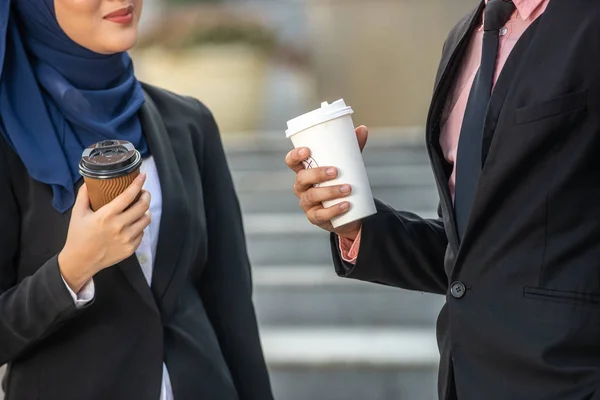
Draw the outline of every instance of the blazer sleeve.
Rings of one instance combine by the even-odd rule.
[[[0,365],[12,361],[60,326],[61,322],[75,315],[78,311],[60,275],[57,256],[51,258],[32,275],[24,278],[19,283],[16,266],[20,251],[27,251],[26,247],[19,250],[20,222],[19,212],[9,174],[9,166],[0,147],[0,341]]]
[[[255,312],[252,300],[252,285],[250,264],[247,252],[240,207],[224,152],[218,128],[210,112],[202,106],[202,129],[204,140],[201,166],[208,235],[208,260],[200,280],[200,293],[219,341],[241,399],[256,400],[268,400],[273,398],[266,366],[261,346]]]
[[[398,211],[376,199],[377,214],[367,218],[363,222],[359,252],[355,265],[344,262],[341,257],[337,235],[331,234],[331,245],[335,270],[339,276],[413,290],[441,294],[446,294],[448,285],[444,267],[444,259],[448,241],[446,236],[442,219],[423,219],[412,213]]]

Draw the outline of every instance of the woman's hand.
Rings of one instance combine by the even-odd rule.
[[[76,293],[98,272],[122,261],[132,255],[137,249],[141,242],[144,229],[150,224],[151,218],[148,212],[150,204],[150,194],[144,191],[137,202],[131,205],[141,191],[146,178],[144,174],[140,174],[122,194],[96,212],[91,211],[87,188],[85,184],[80,188],[72,213],[66,243],[58,257],[58,261],[63,278],[72,290]]]
[[[298,148],[289,152],[286,157],[286,165],[297,173],[293,191],[300,200],[299,204],[311,223],[327,231],[335,233],[341,237],[354,240],[360,231],[362,221],[356,221],[334,229],[330,221],[334,217],[344,214],[349,210],[350,204],[346,201],[328,208],[322,206],[323,201],[339,199],[348,196],[352,189],[348,184],[325,187],[314,187],[314,185],[329,181],[337,177],[338,172],[335,167],[322,167],[305,169],[302,162],[309,158],[311,149],[303,148]],[[361,126],[356,129],[359,146],[362,152],[367,140],[368,132],[367,127]]]

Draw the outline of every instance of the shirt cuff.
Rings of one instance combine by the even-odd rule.
[[[77,295],[73,290],[72,290],[61,275],[61,277],[65,285],[75,304],[76,308],[81,308],[88,304],[88,303],[92,301],[95,295],[95,287],[93,279],[90,279],[82,288]]]
[[[346,262],[354,265],[356,262],[358,256],[360,245],[361,234],[362,230],[360,230],[355,240],[351,240],[346,238],[339,237],[339,243],[341,258]]]

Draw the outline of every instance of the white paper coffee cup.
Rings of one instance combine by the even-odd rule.
[[[290,138],[295,148],[306,147],[310,149],[312,155],[305,164],[305,168],[324,167],[322,166],[334,167],[338,168],[338,176],[333,180],[324,183],[319,186],[329,186],[345,184],[351,185],[352,190],[350,195],[340,199],[323,202],[323,206],[327,208],[345,201],[350,202],[350,210],[346,213],[331,220],[331,224],[336,228],[377,213],[366,171],[356,135],[352,118],[353,110],[341,99],[330,104],[323,102],[320,108],[295,118],[287,122],[286,136]]]

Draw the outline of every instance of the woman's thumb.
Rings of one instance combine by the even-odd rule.
[[[90,210],[90,202],[87,187],[85,183],[79,189],[75,203],[73,207],[73,212],[77,213],[81,213]]]

